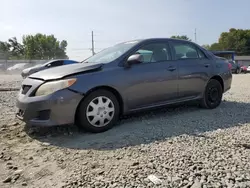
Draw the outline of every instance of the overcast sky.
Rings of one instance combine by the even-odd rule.
[[[245,29],[250,28],[250,13],[249,15],[250,0],[157,0],[0,0],[0,40],[4,41],[11,37],[16,36],[20,41],[23,34],[34,34],[38,32],[46,34],[53,34],[60,40],[64,39],[68,41],[68,54],[70,58],[80,60],[84,59],[91,54],[89,49],[91,46],[91,31],[94,30],[96,51],[119,42],[138,38],[157,37],[169,37],[172,35],[186,35],[194,40],[194,31],[197,27],[197,43],[202,44],[210,44],[217,41],[221,32],[226,31],[233,27]]]

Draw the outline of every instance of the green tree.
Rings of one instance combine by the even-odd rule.
[[[18,42],[16,37],[11,38],[6,42],[4,42],[0,41],[0,53],[3,54],[7,54],[10,59],[25,59],[23,58],[30,59],[57,59],[59,58],[68,59],[68,56],[66,55],[67,41],[63,40],[61,42],[54,37],[54,35],[46,35],[38,33],[39,34],[33,35],[27,35],[23,36],[22,40],[22,44]]]
[[[10,56],[13,57],[18,58],[23,57],[24,53],[24,50],[23,45],[18,42],[16,37],[12,37],[14,38],[10,38],[8,41],[8,45],[10,48]]]
[[[6,53],[10,51],[10,44],[9,43],[0,41],[0,51],[2,52],[6,52]]]
[[[67,44],[68,46],[67,41],[63,40],[62,40],[60,43],[60,48],[64,50],[66,50]]]
[[[171,36],[171,38],[177,39],[188,40],[186,41],[190,41],[192,40],[185,35],[178,35],[176,36]]]
[[[37,57],[37,51],[39,52],[38,46],[36,46],[36,43],[33,36],[31,35],[27,35],[29,36],[23,36],[24,53],[25,58],[32,59],[38,58]]]
[[[236,51],[237,54],[242,55],[249,55],[250,53],[250,30],[247,29],[247,30],[231,28],[229,31],[230,32],[225,32],[221,33],[219,40],[219,44],[220,44],[222,49],[225,50],[231,50]]]
[[[211,43],[209,50],[214,51],[224,50],[223,49],[223,48],[221,44],[219,43],[213,43],[212,45]]]
[[[231,28],[228,32],[222,32],[218,40],[219,41],[210,45],[209,50],[229,50],[234,51],[239,55],[250,55],[250,30],[246,30],[240,29]]]
[[[33,59],[51,59],[64,58],[68,58],[66,54],[67,41],[64,40],[60,42],[53,36],[55,35],[44,35],[39,33],[35,35],[27,35],[23,37],[24,53],[26,58]]]
[[[10,50],[10,46],[9,43],[0,41],[0,59],[7,59],[9,55]]]
[[[202,45],[202,47],[208,50],[210,50],[210,45],[206,44],[204,45]]]

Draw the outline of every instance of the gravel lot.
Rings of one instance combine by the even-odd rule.
[[[75,126],[30,129],[14,118],[15,106],[15,97],[19,91],[0,91],[0,187],[81,187],[177,187],[190,187],[194,188],[209,187],[250,187],[250,83],[250,75],[234,75],[232,89],[224,95],[224,100],[219,108],[212,110],[205,110],[192,105],[167,108],[146,113],[137,114],[130,117],[126,117],[112,130],[99,134],[90,134],[79,132]],[[21,79],[20,75],[0,75],[0,89],[9,87],[16,88],[20,87]],[[154,175],[160,179],[156,184],[149,180],[148,175]]]

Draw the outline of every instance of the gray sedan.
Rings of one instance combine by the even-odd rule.
[[[107,130],[114,126],[121,115],[148,109],[165,106],[169,104],[191,101],[198,101],[201,107],[209,109],[213,109],[219,106],[221,102],[223,94],[231,88],[232,76],[228,62],[215,56],[198,45],[192,42],[174,39],[162,38],[137,40],[121,43],[106,49],[98,53],[79,64],[67,65],[34,73],[24,80],[17,101],[18,112],[16,116],[28,124],[35,126],[49,126],[69,124],[75,124],[84,129],[91,132],[102,132]]]

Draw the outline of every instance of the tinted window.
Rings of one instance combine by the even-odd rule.
[[[178,42],[172,42],[172,44],[173,46],[176,59],[190,59],[199,58],[203,58],[205,57],[204,52],[203,54],[200,50],[199,53],[196,49],[196,47],[188,43]]]
[[[169,51],[166,44],[162,43],[151,43],[153,44],[149,44],[142,47],[138,50],[137,49],[136,54],[141,54],[143,57],[143,63],[158,62],[170,60]]]
[[[59,66],[63,65],[63,61],[56,61],[51,63],[51,67]]]
[[[63,63],[65,65],[69,64],[73,64],[78,63],[76,61],[66,60],[64,60]]]

